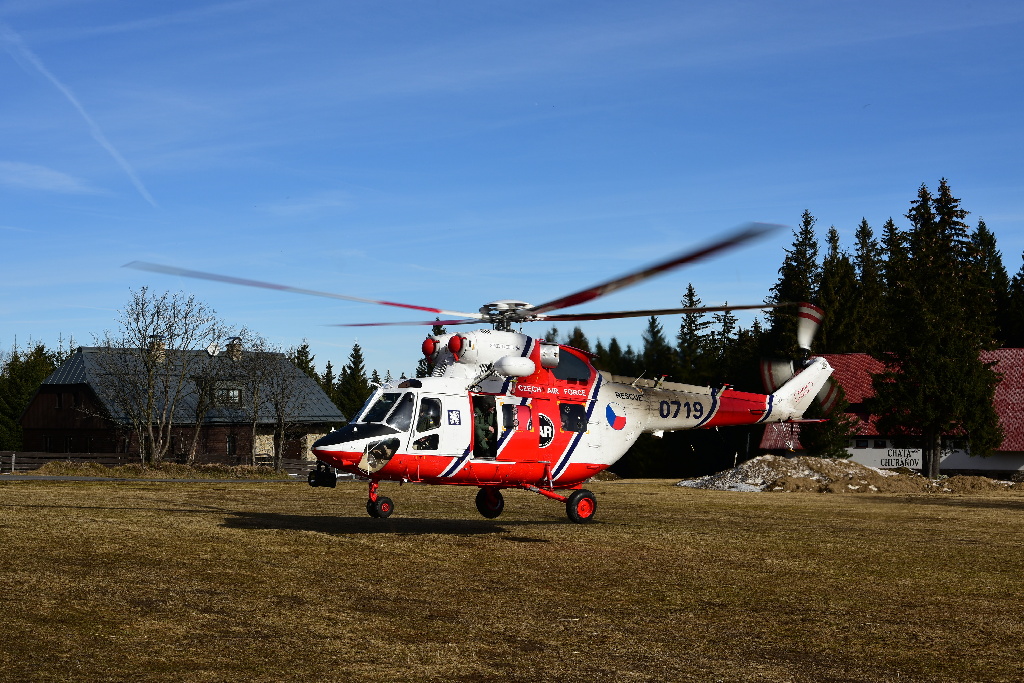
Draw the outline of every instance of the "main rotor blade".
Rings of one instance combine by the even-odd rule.
[[[122,266],[134,269],[226,283],[336,299],[404,308],[451,316],[459,316],[465,318],[471,318],[476,322],[487,319],[482,314],[461,312],[381,300],[377,300],[293,287],[284,285],[193,270],[141,261],[134,261]]]
[[[363,323],[331,324],[328,326],[351,327],[390,326],[398,326],[451,325],[476,324],[480,324],[482,320],[478,319],[463,319],[445,320],[419,321],[393,322]]]
[[[719,312],[737,310],[749,310],[775,308],[790,305],[786,303],[779,304],[734,305],[646,310],[598,313],[538,315],[532,320],[541,321],[578,321],[636,317],[643,317],[692,313]]]
[[[737,231],[726,237],[696,250],[679,253],[665,260],[626,274],[609,281],[526,310],[538,314],[584,303],[637,283],[661,273],[688,264],[693,263],[724,250],[732,248],[782,227],[778,225],[762,223],[749,223],[740,227]]]

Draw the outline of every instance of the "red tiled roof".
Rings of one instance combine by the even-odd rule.
[[[995,363],[994,369],[1003,375],[996,389],[994,403],[1004,431],[1004,440],[996,451],[1024,451],[1024,349],[1008,348],[982,352],[982,360]],[[833,377],[843,386],[847,401],[852,404],[859,404],[873,395],[871,375],[882,371],[883,363],[866,354],[821,354],[834,368]],[[760,448],[768,450],[800,449],[799,436],[799,426],[774,423],[767,426]],[[856,434],[871,436],[879,434],[874,425],[874,417],[858,411],[857,415],[862,419]]]

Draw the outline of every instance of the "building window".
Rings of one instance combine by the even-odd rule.
[[[887,447],[887,443],[885,439],[875,439],[873,445],[874,449],[884,449]]]
[[[864,449],[868,448],[868,439],[856,439],[854,444],[854,448],[859,449]]]
[[[236,387],[218,387],[215,391],[215,402],[220,405],[238,405],[240,402],[240,390]]]

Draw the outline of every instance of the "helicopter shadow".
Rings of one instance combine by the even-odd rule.
[[[500,523],[490,520],[431,519],[427,518],[395,518],[379,519],[368,517],[345,517],[279,514],[275,513],[235,511],[223,521],[226,528],[249,530],[289,530],[308,531],[333,535],[372,534],[411,535],[439,534],[464,536],[468,535],[505,534],[510,532],[509,527],[528,525],[532,526],[563,525],[560,521],[541,521]],[[504,539],[516,542],[548,542],[549,539],[510,535]]]

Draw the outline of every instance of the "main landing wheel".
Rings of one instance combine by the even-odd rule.
[[[377,518],[386,518],[390,516],[394,509],[394,503],[390,498],[382,496],[378,496],[376,501],[371,500],[367,500],[366,507],[367,513],[371,516]]]
[[[500,489],[493,487],[482,487],[479,491],[476,497],[476,505],[478,510],[483,517],[490,519],[496,518],[502,513],[504,506],[504,500]]]
[[[596,496],[591,492],[583,488],[572,493],[566,500],[566,505],[567,515],[570,520],[576,523],[584,523],[592,521],[597,508]]]

